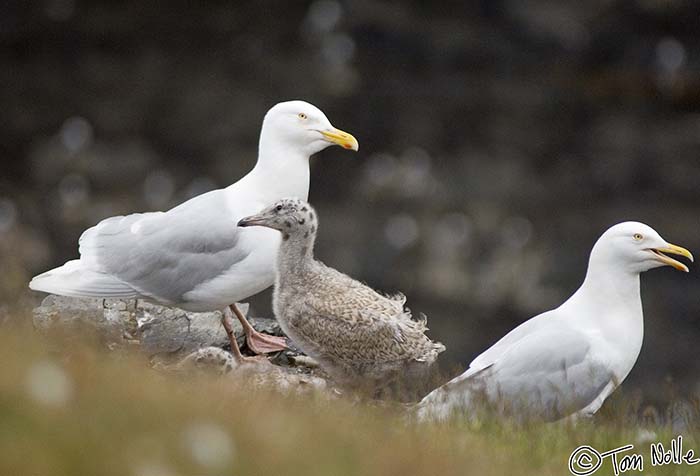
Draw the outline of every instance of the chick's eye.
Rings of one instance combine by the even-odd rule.
[[[282,205],[279,205],[275,207],[276,211],[282,211],[283,208]]]
[[[639,241],[641,241],[643,239],[643,235],[639,233],[635,233],[633,236],[634,240]]]
[[[304,113],[299,113],[298,115],[299,119],[305,120],[307,119],[307,115]]]

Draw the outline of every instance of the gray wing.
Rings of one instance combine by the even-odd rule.
[[[522,323],[508,333],[500,339],[493,345],[475,358],[469,365],[470,369],[479,370],[487,367],[491,365],[497,360],[515,344],[524,337],[548,326],[552,318],[556,315],[556,311],[549,311],[538,315]]]
[[[489,393],[504,399],[516,407],[523,405],[523,410],[558,418],[571,414],[588,406],[603,390],[613,378],[609,368],[591,352],[591,343],[586,336],[577,331],[559,328],[560,329],[543,329],[525,337],[518,342],[488,369],[484,371],[483,379],[487,384]]]
[[[87,268],[111,275],[132,287],[142,294],[162,301],[176,303],[182,295],[204,282],[211,280],[247,256],[249,251],[236,246],[239,240],[239,230],[236,225],[238,217],[230,210],[223,190],[216,190],[194,198],[167,212],[144,213],[108,218],[84,233],[80,239],[81,260]]]
[[[559,419],[585,408],[598,397],[603,390],[614,378],[608,367],[591,352],[591,344],[587,337],[580,332],[560,326],[547,326],[524,336],[501,353],[492,363],[480,368],[471,368],[465,373],[428,395],[423,401],[424,411],[445,415],[460,406],[473,407],[477,394],[507,412],[522,415],[532,415],[551,420]]]

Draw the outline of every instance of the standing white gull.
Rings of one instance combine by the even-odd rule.
[[[475,359],[466,372],[432,392],[421,401],[417,409],[419,418],[443,420],[454,412],[471,413],[479,403],[487,403],[511,415],[556,420],[572,415],[592,415],[599,409],[607,397],[622,383],[636,362],[643,341],[643,317],[640,290],[640,272],[667,265],[686,272],[689,268],[664,253],[684,256],[692,261],[692,255],[688,250],[668,243],[649,226],[636,222],[626,222],[611,227],[597,241],[590,255],[588,270],[582,286],[561,306],[524,322]]]
[[[234,304],[269,287],[275,280],[275,262],[280,241],[279,232],[263,228],[242,229],[236,225],[240,219],[255,213],[283,197],[309,198],[309,157],[333,144],[357,151],[358,143],[354,136],[333,127],[322,111],[303,100],[278,103],[268,111],[262,123],[257,164],[247,175],[229,187],[199,195],[166,212],[148,212],[108,218],[84,232],[79,241],[80,258],[37,276],[29,284],[30,289],[72,297],[141,298],[192,311],[224,310],[224,325],[231,336],[229,319],[233,310],[245,330],[249,348],[257,353],[284,349],[284,340],[256,332]],[[231,346],[236,358],[243,359],[233,338]]]

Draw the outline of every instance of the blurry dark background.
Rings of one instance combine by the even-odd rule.
[[[77,240],[82,230],[113,214],[165,209],[199,193],[234,182],[254,165],[260,123],[266,110],[279,101],[300,98],[319,106],[336,126],[355,134],[361,145],[358,155],[332,147],[313,159],[311,197],[322,218],[317,256],[329,264],[388,292],[403,290],[413,311],[427,313],[432,336],[449,346],[442,365],[459,368],[519,322],[561,303],[582,282],[591,245],[609,225],[632,218],[652,225],[668,240],[700,253],[699,218],[700,193],[700,3],[692,1],[569,1],[485,0],[478,2],[268,1],[242,2],[170,2],[53,0],[38,2],[3,1],[0,12],[0,300],[29,307],[41,297],[25,290],[31,276],[77,256]],[[626,387],[643,389],[648,399],[664,398],[672,380],[686,392],[694,392],[699,373],[700,299],[697,267],[688,276],[665,267],[645,274],[642,286],[647,329],[643,351]],[[258,314],[270,314],[269,291],[252,300]]]

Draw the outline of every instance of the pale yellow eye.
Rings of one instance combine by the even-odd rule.
[[[307,119],[307,115],[304,113],[299,113],[298,115],[299,119],[305,120]]]
[[[643,235],[638,233],[635,233],[633,236],[633,238],[637,241],[641,241],[643,239]]]

